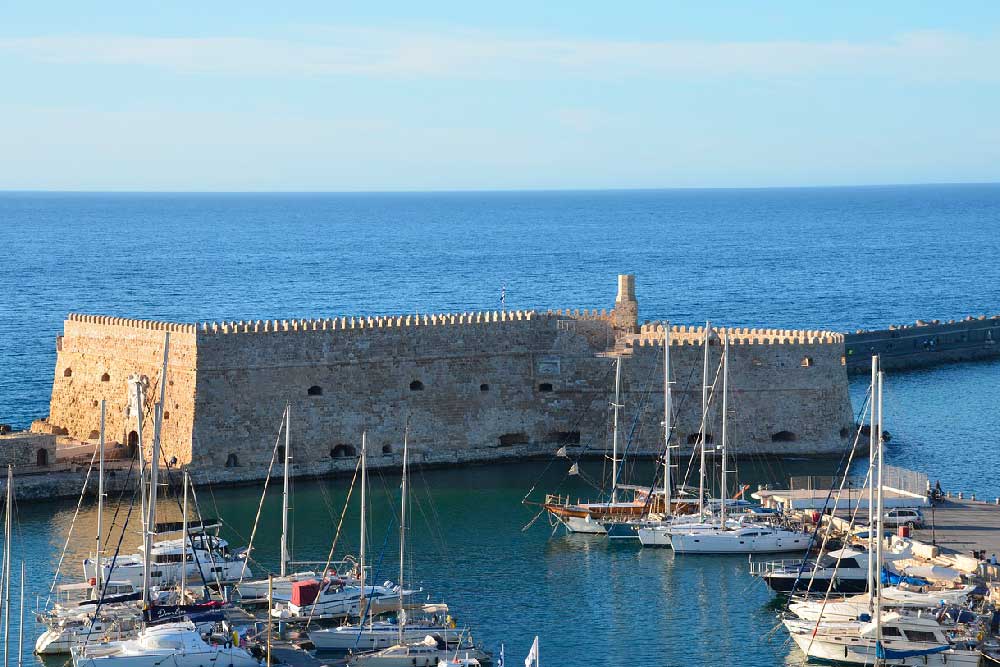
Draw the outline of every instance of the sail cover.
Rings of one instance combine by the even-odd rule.
[[[949,650],[950,645],[943,645],[927,649],[915,650],[895,650],[886,648],[881,642],[876,642],[876,659],[901,659],[936,654]]]

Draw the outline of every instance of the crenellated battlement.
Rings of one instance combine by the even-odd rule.
[[[378,316],[268,320],[249,320],[214,322],[203,322],[197,325],[198,334],[217,335],[244,333],[266,333],[320,331],[336,331],[374,329],[397,329],[413,327],[436,327],[500,323],[528,322],[539,319],[539,314],[533,310],[508,311],[504,310],[455,313]]]
[[[720,344],[722,338],[728,335],[730,345],[828,345],[843,344],[845,335],[836,332],[820,330],[797,330],[762,328],[740,328],[712,327],[713,338],[711,344]],[[671,325],[671,346],[701,345],[704,339],[705,327],[690,325]],[[634,336],[631,341],[634,346],[662,346],[664,338],[664,325],[660,323],[646,323],[640,329],[640,333]]]
[[[154,331],[185,333],[196,333],[196,328],[194,324],[169,322],[154,320],[120,318],[111,316],[74,313],[70,313],[67,317],[67,321],[108,326],[115,326]]]

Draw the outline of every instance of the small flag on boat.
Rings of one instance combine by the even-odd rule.
[[[569,470],[568,475],[579,475],[579,470],[578,463],[574,463]]]
[[[567,449],[568,448],[564,445],[557,450],[556,455],[558,457],[568,458]]]
[[[499,649],[499,654],[498,659],[496,663],[496,667],[505,667],[504,643],[501,643]]]
[[[538,667],[539,663],[539,655],[538,636],[535,637],[528,655],[525,660],[525,667]]]

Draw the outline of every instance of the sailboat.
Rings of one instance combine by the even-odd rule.
[[[305,571],[289,573],[290,554],[288,545],[289,523],[290,465],[293,458],[290,434],[291,428],[291,405],[287,404],[283,415],[284,439],[282,512],[282,529],[280,541],[280,576],[255,580],[241,581],[235,586],[244,601],[265,599],[270,594],[274,601],[290,601],[293,587],[300,582],[320,582],[315,571]]]
[[[401,595],[398,599],[397,615],[395,621],[375,621],[371,615],[367,621],[363,618],[358,624],[347,624],[336,627],[309,630],[309,638],[317,649],[328,651],[338,650],[355,652],[377,650],[420,641],[428,635],[440,637],[450,648],[457,648],[461,643],[461,638],[469,633],[467,629],[457,629],[449,614],[447,604],[425,604],[414,618],[410,618],[404,603],[404,599]],[[400,517],[399,556],[400,565],[398,586],[403,587],[405,569],[405,553],[407,529],[408,481],[408,429],[404,434],[403,442]]]
[[[326,618],[361,617],[366,613],[379,614],[395,609],[401,597],[411,595],[414,591],[404,591],[400,586],[387,581],[380,585],[366,583],[366,550],[367,528],[366,514],[367,508],[367,435],[363,432],[361,444],[361,509],[360,558],[357,582],[336,578],[328,578],[320,582],[304,582],[292,585],[292,599],[286,604],[277,606],[271,610],[271,616],[282,619],[315,617]]]
[[[620,484],[620,472],[622,460],[619,456],[619,411],[622,406],[620,401],[622,356],[616,358],[615,371],[615,383],[613,409],[613,422],[611,488],[609,501],[571,503],[569,498],[551,494],[547,495],[542,506],[552,519],[562,525],[571,533],[606,534],[605,523],[623,522],[642,517],[654,508],[657,494],[652,492],[648,487]],[[619,499],[619,491],[631,492],[631,498],[624,500]]]
[[[853,621],[830,620],[821,613],[815,621],[788,617],[782,621],[794,641],[810,660],[820,660],[841,664],[913,664],[918,661],[924,665],[978,665],[981,657],[974,638],[956,637],[942,621],[944,614],[937,611],[886,611],[882,577],[878,575],[869,587],[869,613]],[[882,475],[884,443],[882,424],[882,395],[883,375],[876,355],[872,362],[872,431],[876,449],[870,462],[876,466],[877,478],[873,474],[870,485],[875,487],[875,506],[869,530],[869,540],[874,543],[874,568],[868,567],[869,572],[881,572],[884,562],[882,528],[884,512]]]
[[[804,532],[792,530],[779,526],[756,523],[745,525],[741,521],[734,525],[727,520],[728,498],[728,438],[727,434],[728,412],[729,338],[728,333],[724,335],[722,370],[721,488],[720,512],[717,520],[693,524],[673,523],[668,530],[672,548],[678,553],[727,554],[743,554],[806,551],[810,542],[810,536]],[[705,479],[705,442],[702,438],[702,464],[701,479]]]

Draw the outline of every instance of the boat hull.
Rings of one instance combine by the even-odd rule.
[[[824,593],[828,591],[832,593],[861,593],[867,591],[867,581],[863,578],[845,578],[839,577],[835,578],[831,587],[830,578],[817,576],[810,582],[809,573],[804,573],[802,577],[798,579],[793,575],[777,574],[765,574],[761,577],[770,588],[776,592],[786,594],[794,592],[805,592]]]
[[[856,665],[875,665],[876,661],[875,642],[868,640],[854,640],[850,644],[829,640],[819,637],[812,637],[810,633],[792,634],[793,639],[799,648],[812,661],[820,661],[833,664]],[[943,652],[898,659],[881,659],[878,664],[895,665],[912,665],[916,664],[934,666],[941,665],[974,667],[980,664],[980,655],[978,651],[957,650],[951,649]]]
[[[671,537],[672,548],[678,553],[707,554],[754,554],[803,552],[807,550],[810,540],[808,535],[795,533],[768,535],[757,537],[740,537],[732,533],[697,532],[675,533]]]
[[[670,533],[668,527],[664,526],[658,527],[648,527],[640,528],[637,532],[637,536],[643,547],[655,547],[668,548],[672,546]]]

